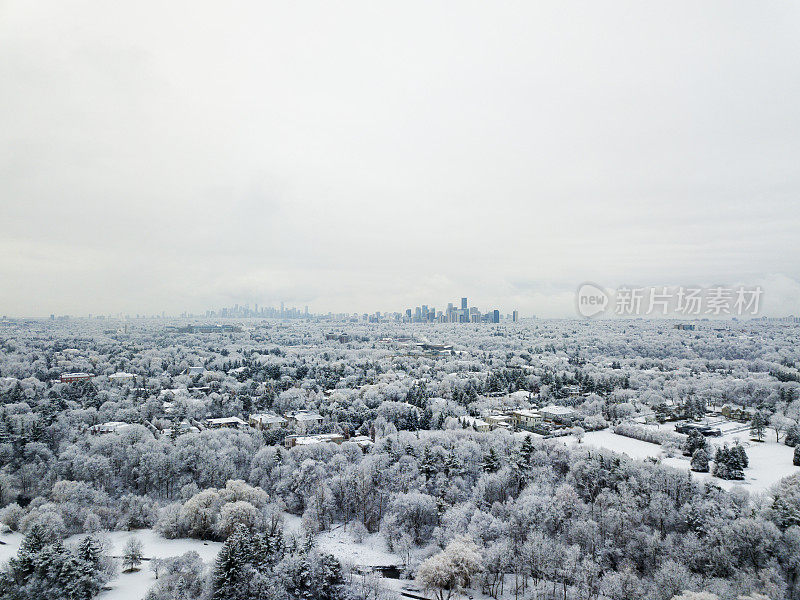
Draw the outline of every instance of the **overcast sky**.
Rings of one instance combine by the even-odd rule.
[[[0,314],[24,315],[198,311],[238,303],[310,305],[312,312],[398,310],[424,303],[440,307],[467,294],[471,305],[546,316],[573,315],[573,291],[584,281],[616,285],[763,284],[765,305],[773,312],[800,314],[800,3],[791,1],[537,2],[144,2],[0,0]]]

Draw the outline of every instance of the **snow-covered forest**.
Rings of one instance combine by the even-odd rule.
[[[0,555],[5,560],[0,587],[2,598],[223,599],[537,598],[543,600],[800,599],[800,372],[797,323],[699,321],[696,330],[675,329],[669,321],[536,321],[502,324],[412,324],[247,320],[221,333],[178,333],[159,319],[134,321],[10,321],[0,324]]]

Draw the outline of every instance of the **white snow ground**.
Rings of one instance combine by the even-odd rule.
[[[222,544],[218,542],[205,542],[193,539],[165,539],[150,529],[108,532],[100,535],[108,545],[109,552],[120,564],[120,574],[106,585],[109,589],[100,593],[97,597],[102,600],[141,600],[155,581],[147,560],[142,563],[139,570],[132,573],[121,573],[121,558],[123,546],[130,537],[137,537],[142,543],[144,557],[148,559],[179,556],[189,551],[196,551],[207,565],[213,563]],[[23,536],[18,533],[0,534],[0,559],[1,564],[16,554]],[[76,542],[84,536],[77,535],[67,538],[67,542]]]
[[[800,472],[800,467],[793,466],[793,448],[775,442],[774,434],[768,431],[763,442],[751,441],[748,429],[741,424],[718,418],[708,420],[710,425],[720,428],[723,434],[720,438],[708,438],[712,445],[720,446],[726,443],[732,445],[736,440],[744,446],[750,461],[750,466],[745,470],[745,481],[730,481],[717,478],[708,473],[698,473],[692,472],[692,476],[700,480],[710,479],[725,489],[731,489],[737,485],[753,493],[765,492],[782,478]],[[610,429],[600,431],[586,432],[582,445],[608,449],[623,453],[635,459],[660,458],[663,464],[683,470],[690,470],[689,458],[681,456],[666,457],[661,446],[616,434]],[[674,430],[675,423],[666,423],[658,427],[667,430]],[[573,435],[561,439],[571,445],[577,443]]]

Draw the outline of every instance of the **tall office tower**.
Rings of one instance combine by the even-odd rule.
[[[285,317],[284,316],[284,303],[282,300],[281,304],[280,313],[281,318]]]
[[[461,300],[461,306],[462,310],[467,309],[467,299],[466,297],[462,297]]]
[[[519,320],[519,312],[518,310],[514,310],[513,312],[512,310],[512,321],[514,322],[518,322]]]
[[[495,309],[492,313],[492,322],[495,323],[499,323],[500,319],[500,315],[499,310]]]

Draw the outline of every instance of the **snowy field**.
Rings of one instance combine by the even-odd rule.
[[[616,434],[610,428],[604,430],[588,432],[583,436],[582,445],[587,447],[604,448],[625,454],[634,459],[659,458],[663,455],[663,448],[659,445]],[[577,444],[577,440],[572,436],[568,436],[563,438],[568,445],[572,445]]]
[[[745,481],[732,481],[724,480],[714,477],[709,473],[698,473],[692,472],[692,476],[701,480],[710,479],[725,489],[731,489],[737,485],[749,491],[756,493],[768,491],[770,487],[784,477],[800,472],[800,467],[792,466],[794,448],[773,442],[741,442],[745,447],[751,465],[745,471]],[[690,466],[688,457],[678,456],[664,459],[662,463],[676,468],[688,470]]]
[[[136,537],[143,543],[143,555],[147,559],[179,556],[189,551],[196,551],[204,562],[212,564],[222,544],[218,542],[208,542],[192,539],[166,539],[149,529],[144,530],[107,532],[101,536],[108,548],[111,555],[116,558],[120,566],[118,577],[106,584],[107,589],[96,597],[102,600],[142,600],[155,581],[153,574],[149,568],[149,561],[145,560],[137,571],[130,573],[121,573],[121,562],[122,549],[129,538]],[[0,550],[0,561],[6,561],[17,553],[22,537],[20,533],[0,534]],[[77,542],[83,535],[68,537],[67,542]]]
[[[380,534],[376,533],[365,536],[363,542],[359,544],[354,542],[349,531],[345,532],[340,526],[322,533],[316,538],[320,551],[333,555],[344,564],[364,566],[397,566],[403,561],[398,556],[387,549],[384,538]]]
[[[751,441],[748,428],[742,424],[718,418],[708,419],[708,424],[721,429],[723,436],[718,438],[708,438],[712,445],[720,446],[726,443],[730,445],[737,441],[744,446],[750,461],[750,466],[745,470],[745,481],[730,481],[717,478],[708,473],[698,473],[692,472],[692,476],[700,480],[711,479],[726,490],[738,486],[755,493],[764,492],[784,477],[800,472],[800,467],[793,466],[793,448],[775,442],[774,435],[770,436],[768,431],[763,442]],[[635,459],[658,458],[666,465],[683,470],[690,470],[689,457],[680,456],[667,457],[660,445],[618,435],[610,429],[586,433],[582,442],[584,446],[610,449],[627,455]],[[662,430],[674,431],[676,423],[666,423],[661,425],[649,425]],[[578,443],[573,435],[562,439],[570,446]]]
[[[387,549],[384,538],[378,533],[369,534],[365,536],[363,542],[359,544],[353,541],[350,530],[345,531],[339,524],[332,529],[318,534],[316,539],[319,550],[332,555],[344,564],[375,567],[394,566],[398,565],[402,562],[400,557]],[[284,520],[285,530],[287,534],[299,535],[302,530],[302,522],[301,517],[284,512]]]
[[[10,533],[0,534],[0,564],[4,563],[9,559],[16,555],[23,536],[19,533],[14,532]]]

